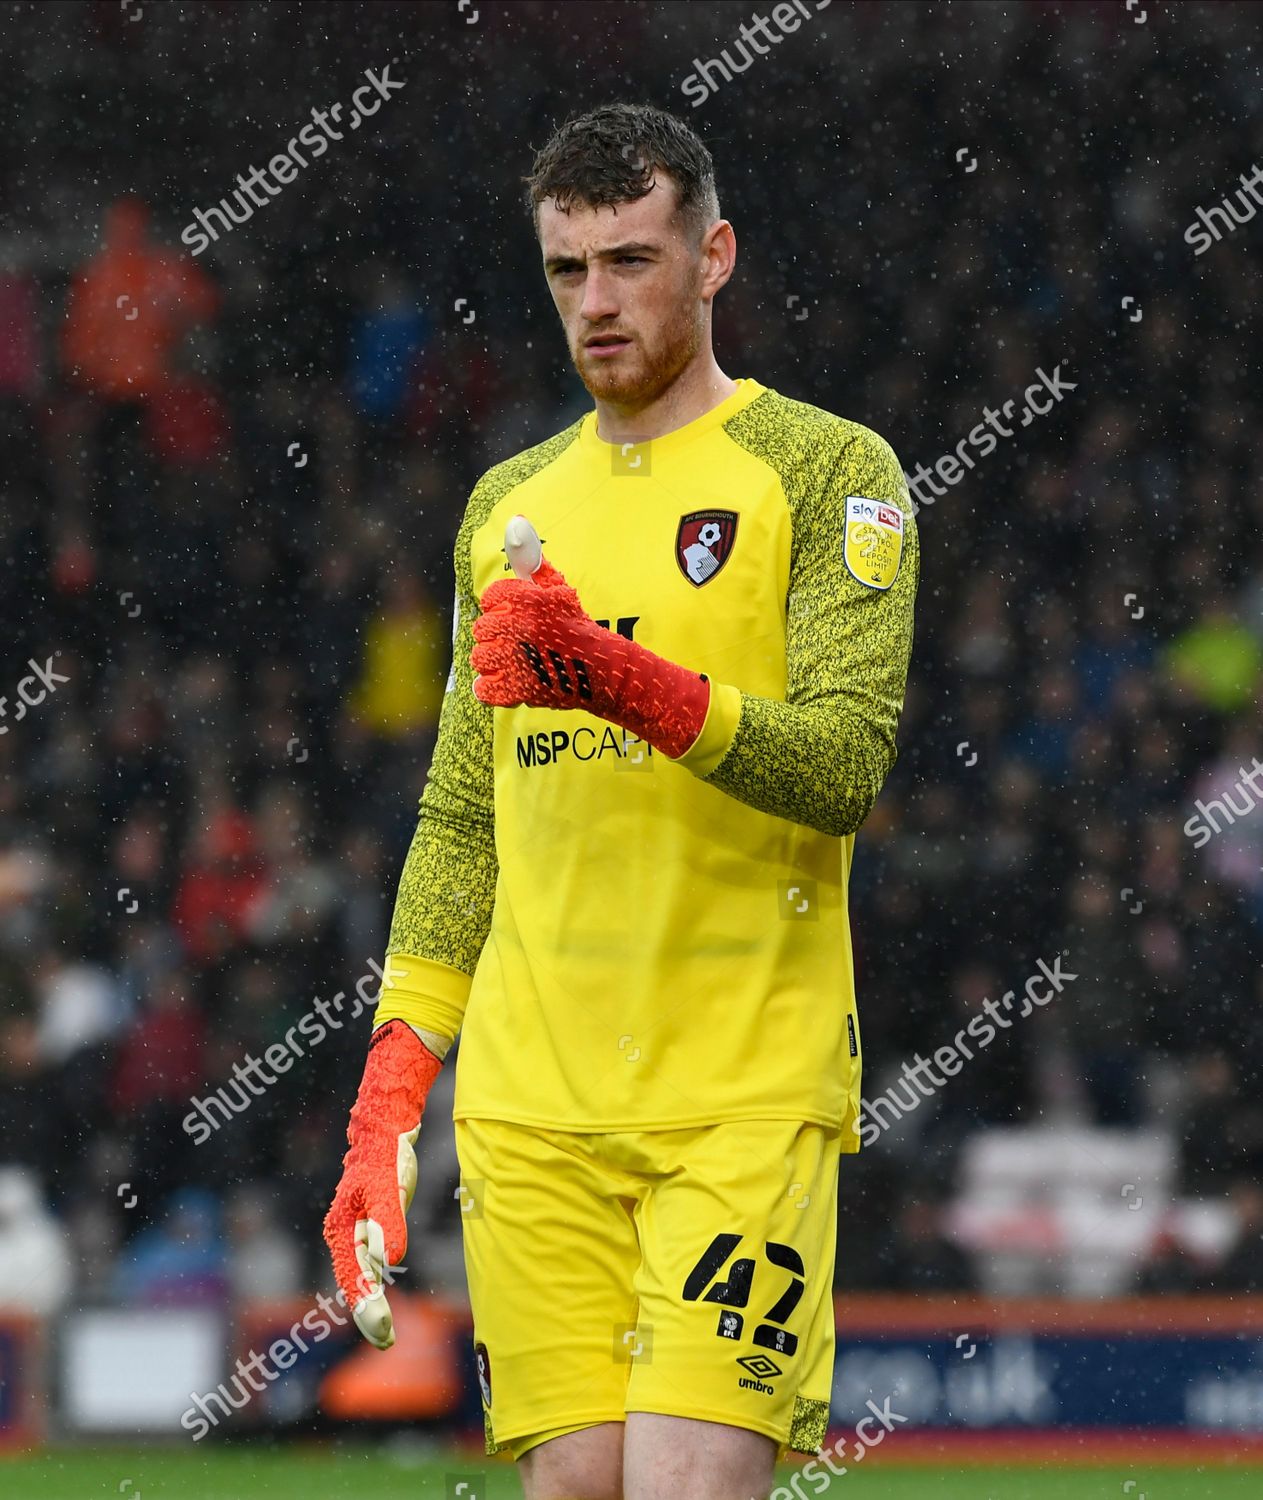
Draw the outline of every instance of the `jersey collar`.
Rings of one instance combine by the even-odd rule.
[[[750,377],[736,377],[737,389],[728,397],[712,409],[680,427],[650,440],[654,453],[660,456],[674,452],[704,434],[715,430],[763,393],[766,388]],[[590,449],[608,452],[622,446],[604,441],[597,433],[597,413],[594,408],[582,419],[580,442]]]

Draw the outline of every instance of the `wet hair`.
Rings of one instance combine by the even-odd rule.
[[[651,190],[657,172],[667,174],[676,188],[676,215],[693,244],[719,216],[713,161],[708,149],[686,123],[653,106],[619,103],[606,105],[566,121],[536,154],[531,173],[525,179],[528,207],[538,230],[539,204],[552,199],[567,214],[576,203],[593,208],[637,201]]]

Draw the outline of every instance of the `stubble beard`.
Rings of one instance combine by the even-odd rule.
[[[642,409],[650,405],[668,389],[696,357],[702,342],[701,321],[692,302],[688,315],[668,320],[664,329],[679,329],[680,333],[650,351],[640,342],[633,344],[630,356],[622,355],[610,360],[586,359],[575,366],[588,392],[594,399],[626,408]]]

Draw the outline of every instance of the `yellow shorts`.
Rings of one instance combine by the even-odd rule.
[[[570,1134],[482,1119],[456,1122],[465,1256],[489,1452],[508,1447],[516,1457],[547,1438],[639,1411],[709,1420],[766,1434],[781,1447],[813,1452],[825,1440],[835,1343],[832,1298],[839,1140],[837,1131],[790,1121],[750,1121],[664,1131]]]

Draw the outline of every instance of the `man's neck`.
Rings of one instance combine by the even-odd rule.
[[[724,375],[712,357],[708,362],[682,373],[678,379],[648,405],[640,408],[631,408],[597,400],[597,436],[606,443],[641,442],[666,435],[701,417],[732,395],[737,389],[737,382]]]

